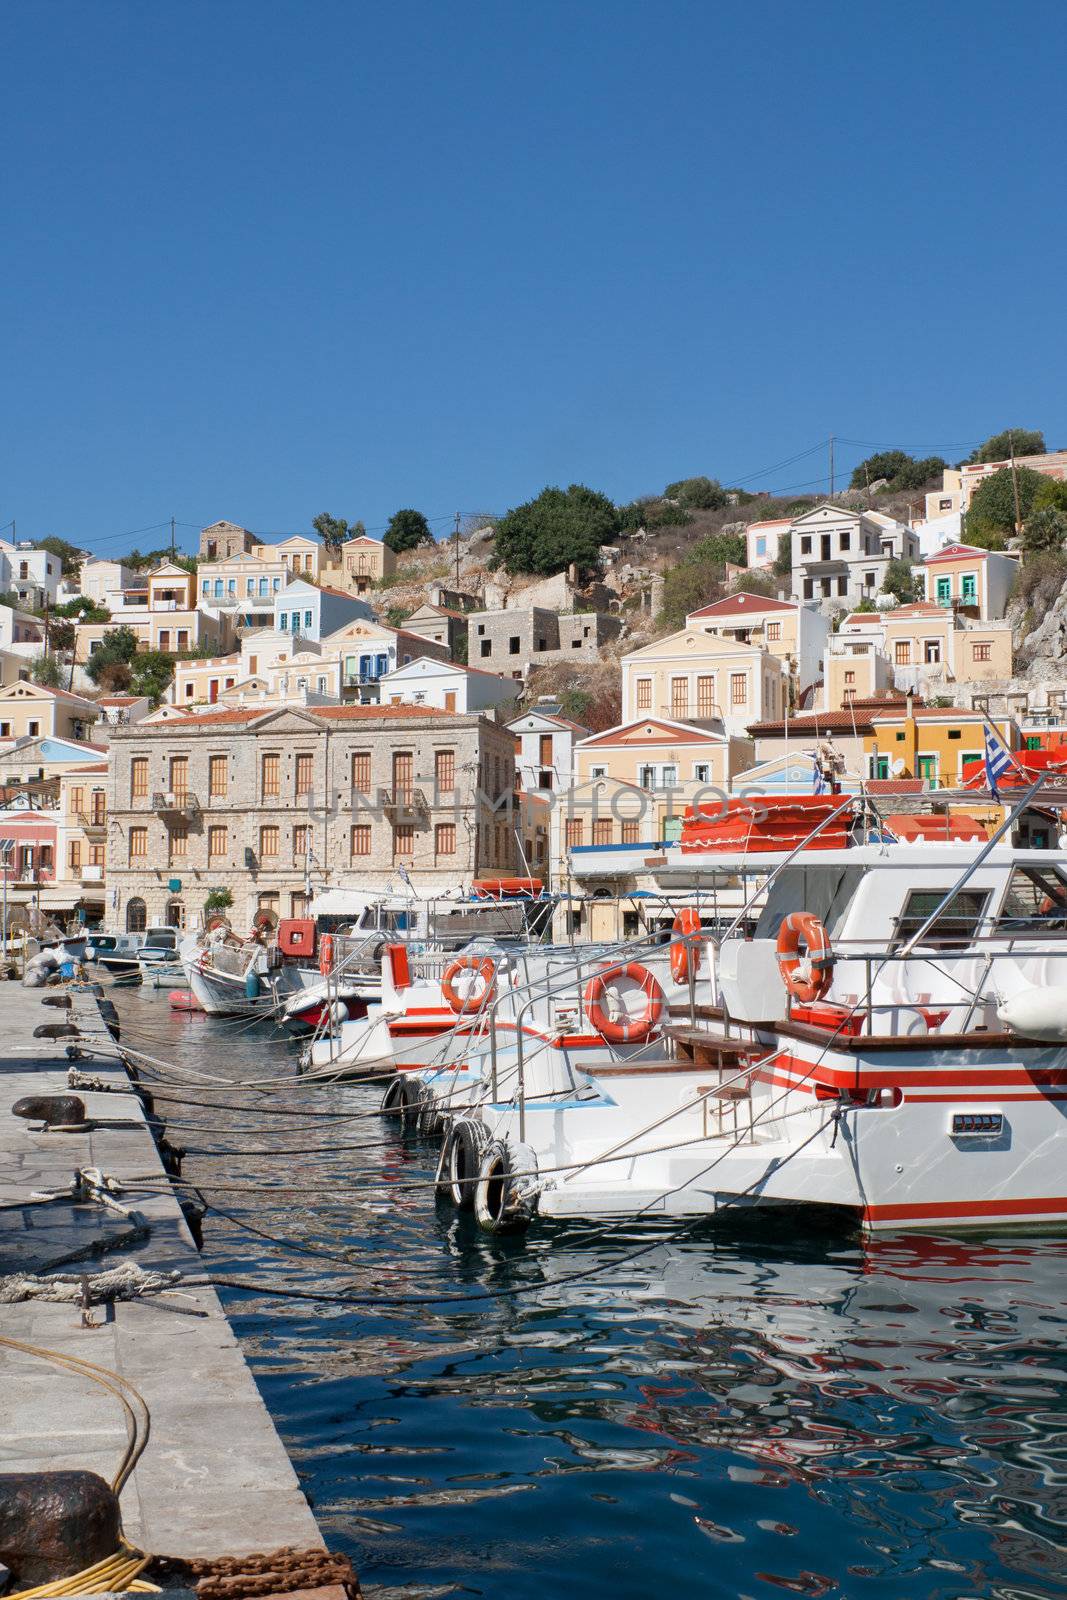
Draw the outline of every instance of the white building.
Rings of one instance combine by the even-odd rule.
[[[55,606],[62,574],[62,563],[58,556],[49,551],[38,549],[28,542],[0,540],[0,590],[6,593],[14,593],[21,604],[29,609],[42,609],[46,603]]]
[[[507,727],[517,738],[519,745],[517,764],[520,789],[529,792],[564,792],[572,787],[575,772],[574,749],[576,742],[589,736],[590,730],[560,715],[558,706],[552,701],[543,701],[508,722]]]
[[[772,567],[778,558],[781,538],[793,526],[790,517],[758,521],[748,526],[745,531],[747,550],[747,565],[749,569],[767,569]]]
[[[317,642],[356,619],[373,620],[373,610],[367,602],[329,587],[316,585],[303,579],[295,579],[273,596],[274,629],[279,632]]]
[[[792,594],[797,601],[815,601],[823,610],[852,609],[864,599],[872,599],[880,591],[889,561],[900,558],[914,564],[919,558],[919,538],[910,528],[878,512],[853,510],[827,501],[792,522]]]
[[[483,712],[489,713],[515,700],[516,686],[513,680],[475,668],[427,656],[420,656],[413,660],[395,667],[380,678],[380,703],[406,703],[430,706],[462,714]]]
[[[97,606],[109,605],[109,595],[121,595],[127,588],[135,588],[141,575],[121,562],[89,556],[83,561],[78,579],[73,588],[73,596],[81,595],[90,600]]]

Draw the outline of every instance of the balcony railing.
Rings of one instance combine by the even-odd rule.
[[[85,833],[96,833],[105,832],[107,827],[107,818],[106,813],[89,813],[79,812],[77,816],[79,825]]]
[[[80,880],[85,883],[103,883],[105,868],[101,863],[90,863],[81,867],[79,872]]]
[[[196,816],[201,809],[198,797],[191,791],[175,791],[157,792],[153,794],[152,809],[161,814],[190,818]]]

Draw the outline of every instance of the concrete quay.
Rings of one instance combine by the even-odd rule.
[[[0,1333],[92,1362],[121,1374],[140,1391],[152,1412],[149,1444],[120,1497],[127,1540],[152,1554],[188,1558],[269,1552],[283,1545],[323,1550],[324,1542],[169,1186],[141,1106],[135,1095],[78,1090],[92,1119],[104,1124],[84,1132],[39,1132],[9,1109],[22,1096],[67,1091],[66,1040],[34,1040],[36,1025],[66,1020],[67,1012],[40,1003],[47,991],[0,983],[0,1274],[45,1273],[51,1263],[129,1228],[126,1222],[96,1202],[31,1204],[32,1192],[69,1189],[75,1168],[95,1167],[124,1184],[120,1202],[144,1215],[151,1232],[141,1242],[57,1268],[67,1273],[100,1271],[132,1260],[145,1269],[178,1269],[177,1291],[92,1308],[93,1327],[83,1327],[80,1307],[34,1300],[0,1305]],[[0,1345],[3,1427],[0,1431],[0,1472],[85,1468],[111,1480],[127,1440],[118,1400],[97,1384]],[[71,1015],[92,1047],[109,1053],[77,1064],[83,1069],[124,1088],[130,1081],[99,1016],[92,993],[75,993]]]

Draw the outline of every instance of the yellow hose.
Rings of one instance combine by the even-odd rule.
[[[144,1398],[128,1380],[111,1370],[91,1362],[1,1335],[0,1345],[40,1358],[61,1369],[98,1383],[118,1400],[123,1410],[127,1433],[127,1445],[112,1482],[112,1490],[118,1494],[130,1476],[147,1443],[150,1426],[150,1412]],[[77,1573],[9,1596],[7,1600],[50,1600],[54,1597],[135,1590],[142,1593],[159,1593],[159,1588],[138,1577],[152,1558],[123,1542],[119,1550],[112,1555]]]
[[[139,1592],[160,1593],[159,1588],[137,1577],[153,1559],[124,1543],[120,1551],[77,1573],[30,1589],[15,1592],[8,1600],[50,1600],[54,1597],[85,1594],[97,1594],[135,1589]]]

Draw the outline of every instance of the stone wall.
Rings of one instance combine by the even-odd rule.
[[[310,828],[313,893],[327,887],[385,888],[402,864],[419,890],[438,892],[468,881],[479,872],[514,872],[517,863],[514,834],[503,810],[495,812],[488,798],[512,793],[515,779],[514,740],[507,730],[484,718],[409,708],[343,708],[231,712],[114,731],[109,778],[108,924],[122,929],[131,897],[144,900],[149,921],[162,921],[171,902],[179,904],[185,925],[194,926],[209,889],[226,888],[233,897],[232,921],[243,929],[267,895],[282,916],[298,914],[306,880],[302,828]],[[393,809],[394,755],[411,753],[413,800]],[[173,791],[172,757],[188,757],[187,801],[183,812],[156,803]],[[451,752],[456,793],[442,793],[435,788],[436,752]],[[132,797],[132,761],[147,758],[147,795]],[[357,793],[351,786],[355,753],[369,757],[369,783]],[[277,755],[278,793],[264,795],[264,757]],[[212,756],[225,764],[226,794],[209,792]],[[297,794],[298,755],[310,756],[310,791]],[[146,829],[147,855],[131,858],[131,828]],[[368,828],[369,854],[353,856],[352,829]],[[410,848],[398,849],[397,828],[411,827]],[[221,842],[210,830],[225,830],[223,851],[209,855],[209,844]],[[454,828],[454,852],[441,850],[450,841],[440,829]],[[277,829],[277,855],[269,853],[274,836],[262,830]],[[171,878],[181,881],[180,892],[168,889]]]

